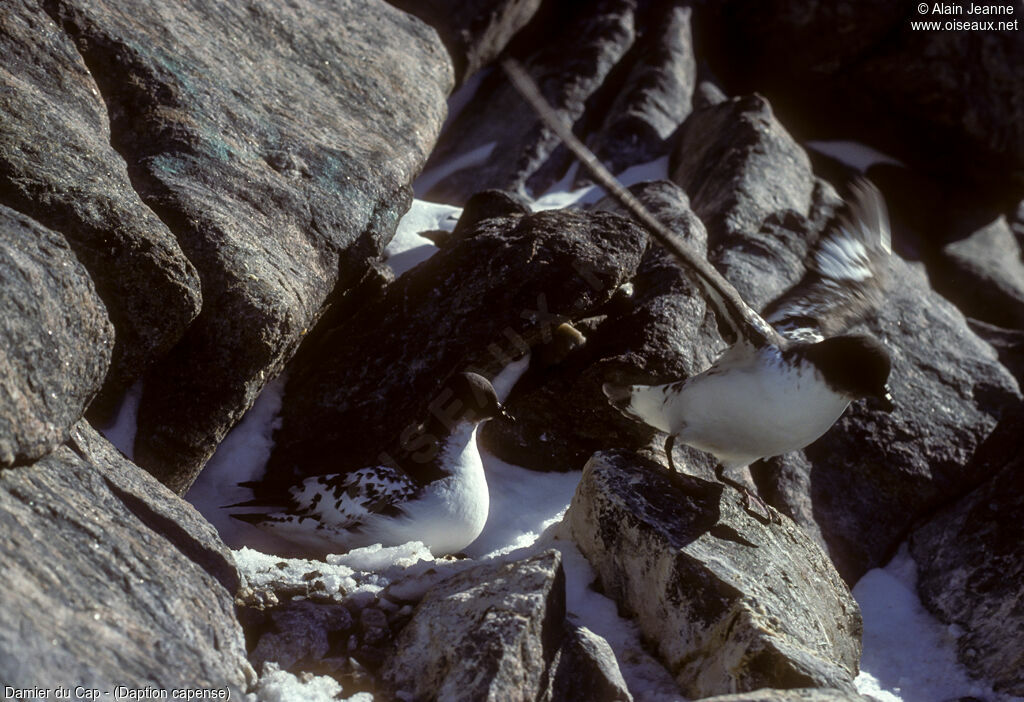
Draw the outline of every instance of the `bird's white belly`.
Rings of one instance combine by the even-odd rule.
[[[724,463],[738,466],[747,464],[759,458],[777,455],[804,447],[826,432],[849,405],[849,399],[834,392],[807,367],[780,372],[778,365],[758,366],[747,369],[732,369],[728,372],[700,375],[688,382],[670,421],[682,442],[715,454]]]
[[[470,545],[482,531],[489,513],[489,493],[485,475],[476,444],[476,429],[469,427],[463,430],[467,434],[450,443],[441,459],[451,475],[428,485],[420,498],[401,505],[403,515],[397,517],[376,515],[367,519],[360,537],[368,543],[395,545],[412,541],[422,541],[435,556],[456,553]]]
[[[372,543],[398,544],[410,541],[421,541],[436,556],[460,552],[472,543],[481,533],[486,522],[489,510],[489,493],[481,470],[479,480],[453,477],[439,481],[430,486],[423,497],[404,506],[405,516],[376,522],[370,521],[363,530]]]

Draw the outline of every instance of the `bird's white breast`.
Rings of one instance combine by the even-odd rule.
[[[683,442],[714,454],[728,467],[744,466],[762,457],[773,456],[804,447],[822,435],[838,418],[849,404],[850,399],[830,389],[810,364],[805,361],[794,366],[786,363],[778,349],[771,347],[757,351],[738,349],[731,351],[707,371],[688,380],[674,396],[666,393],[663,405],[669,430]]]
[[[478,537],[486,522],[489,510],[489,493],[483,468],[476,442],[476,427],[467,422],[455,429],[445,444],[440,460],[450,475],[429,485],[420,497],[401,506],[405,514],[399,517],[375,517],[368,520],[362,532],[371,542],[400,543],[415,540],[421,541],[436,555],[455,553],[464,549]]]

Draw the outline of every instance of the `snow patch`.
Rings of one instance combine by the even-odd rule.
[[[237,548],[244,545],[254,546],[270,551],[286,549],[285,543],[253,526],[230,518],[230,505],[252,499],[252,491],[237,484],[261,479],[274,444],[273,433],[282,424],[279,416],[286,380],[283,375],[267,383],[252,407],[219,445],[216,451],[185,496],[218,531],[228,547]]]
[[[462,208],[432,203],[420,200],[414,200],[410,208],[398,223],[395,235],[384,251],[384,260],[397,277],[429,258],[440,249],[431,240],[421,236],[422,232],[437,230],[452,232],[462,212]]]
[[[580,164],[576,162],[570,168],[564,177],[544,194],[530,204],[533,211],[560,209],[572,206],[583,207],[594,204],[606,196],[606,190],[595,184],[574,190],[569,190],[576,177]],[[637,183],[668,179],[668,156],[664,156],[649,162],[632,166],[616,176],[620,183],[627,188]]]
[[[530,354],[528,353],[521,358],[507,365],[490,381],[494,389],[498,399],[502,404],[506,401],[515,385],[529,367],[530,358]]]
[[[855,681],[859,693],[881,702],[938,702],[971,696],[992,702],[1019,702],[1022,698],[995,693],[989,685],[971,678],[956,657],[956,630],[941,623],[922,606],[916,590],[917,569],[905,543],[886,567],[871,570],[860,579],[852,591],[861,609],[864,622],[863,650],[860,673]]]
[[[637,702],[673,702],[685,700],[680,694],[675,681],[666,669],[644,649],[639,629],[635,622],[619,617],[617,604],[609,598],[596,592],[590,585],[596,580],[592,567],[573,541],[567,537],[554,540],[551,545],[561,552],[566,581],[567,617],[576,625],[586,627],[607,641],[615,654],[621,672],[629,690]]]
[[[373,695],[366,692],[357,693],[349,697],[342,697],[343,688],[333,677],[305,675],[300,678],[286,671],[281,670],[277,664],[267,662],[255,689],[255,702],[373,702]]]
[[[544,473],[530,470],[507,463],[481,449],[481,457],[487,478],[491,501],[488,519],[481,534],[465,551],[471,558],[490,559],[534,545],[544,531],[561,520],[571,500],[581,476],[581,471],[562,473]]]

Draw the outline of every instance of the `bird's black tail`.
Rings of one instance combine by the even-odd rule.
[[[270,516],[271,515],[260,513],[230,513],[229,515],[231,518],[257,526],[267,521],[273,521]]]

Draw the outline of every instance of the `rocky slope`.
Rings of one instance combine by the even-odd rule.
[[[679,695],[720,700],[855,700],[861,621],[848,587],[909,539],[923,603],[958,632],[961,662],[1002,692],[1024,696],[1020,534],[1024,240],[1024,73],[1009,70],[1024,54],[1021,31],[913,32],[916,9],[882,3],[700,3],[636,0],[566,3],[541,0],[176,3],[7,0],[0,24],[0,541],[6,584],[0,599],[0,680],[17,687],[200,687],[268,697],[274,669],[333,676],[346,690],[423,699],[629,700],[647,693],[629,688],[619,667],[630,663],[566,611],[565,553],[543,546],[485,562],[429,559],[413,549],[403,561],[299,563],[236,556],[180,496],[266,384],[286,369],[288,380],[265,491],[298,475],[339,471],[339,454],[358,468],[395,447],[450,373],[470,367],[491,375],[529,351],[531,365],[508,398],[517,423],[492,422],[481,441],[497,456],[538,471],[584,471],[558,537],[587,557],[598,589],[632,622]],[[708,456],[680,446],[674,458],[688,475],[668,479],[661,438],[623,418],[603,401],[602,382],[683,377],[704,369],[724,346],[716,321],[684,272],[611,204],[533,214],[528,202],[564,177],[570,158],[491,64],[502,53],[518,57],[559,112],[616,172],[663,157],[667,179],[636,186],[638,196],[711,261],[759,309],[805,275],[807,252],[830,223],[852,169],[806,149],[805,139],[860,137],[903,161],[866,168],[891,204],[895,252],[887,305],[863,327],[891,348],[897,410],[886,416],[856,404],[818,443],[752,467],[754,481],[780,521],[760,520],[715,480]],[[395,279],[381,258],[423,168],[432,172],[429,198],[466,207],[434,257]],[[132,462],[95,431],[135,383],[143,389]],[[457,83],[474,87],[443,134],[446,102]]]

